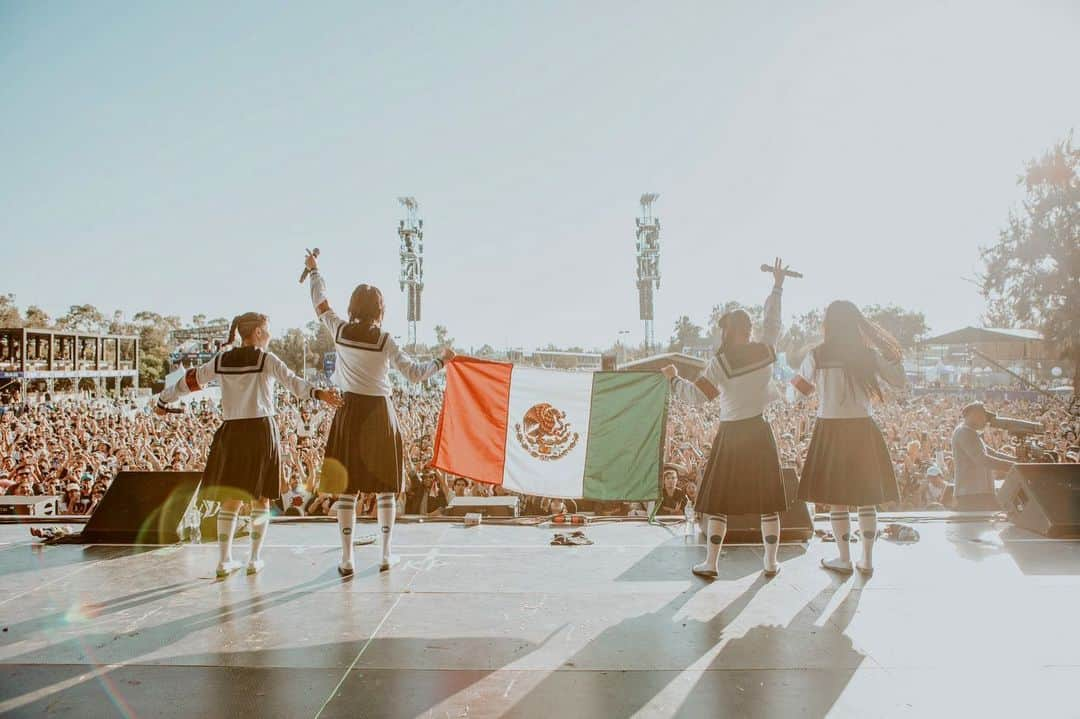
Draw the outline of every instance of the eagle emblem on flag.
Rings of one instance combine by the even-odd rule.
[[[515,424],[516,435],[520,444],[532,457],[545,461],[557,460],[567,455],[577,445],[580,436],[566,419],[566,413],[547,403],[539,403],[529,408],[524,415],[521,423]]]

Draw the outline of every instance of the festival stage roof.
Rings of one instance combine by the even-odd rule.
[[[1075,713],[1080,661],[1076,635],[1076,599],[1080,590],[1080,542],[1044,539],[1004,523],[961,519],[911,522],[922,538],[909,546],[878,541],[874,577],[840,577],[819,569],[819,560],[836,552],[832,543],[786,544],[780,550],[782,573],[770,581],[761,576],[759,546],[726,546],[719,579],[710,582],[689,574],[705,547],[678,528],[626,523],[584,527],[593,546],[549,546],[553,529],[435,523],[399,525],[394,534],[403,563],[386,574],[375,569],[378,548],[358,547],[356,575],[342,580],[334,569],[340,550],[335,525],[273,523],[261,574],[214,579],[217,545],[127,546],[35,546],[25,525],[0,525],[0,714],[7,716],[247,717],[705,717],[738,716],[948,717],[1061,716]],[[376,532],[374,524],[360,524],[358,534]],[[240,539],[237,554],[246,556],[247,539]]]
[[[1008,343],[1043,342],[1043,335],[1036,330],[1018,329],[982,328],[968,326],[964,328],[923,340],[922,344],[933,345],[950,345],[990,343]]]

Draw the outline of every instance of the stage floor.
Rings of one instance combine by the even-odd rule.
[[[153,547],[35,546],[25,525],[0,526],[0,714],[16,716],[131,717],[492,717],[949,716],[1079,716],[1080,705],[1080,542],[1046,540],[1003,523],[915,523],[922,540],[915,545],[876,544],[876,576],[844,580],[818,568],[819,558],[836,552],[832,543],[782,546],[783,573],[769,582],[760,575],[760,547],[728,547],[719,581],[707,582],[688,573],[704,549],[682,535],[682,529],[630,524],[589,527],[593,547],[548,546],[553,529],[409,523],[396,528],[397,549],[405,561],[389,573],[375,571],[376,547],[359,547],[357,575],[343,581],[334,570],[339,551],[334,525],[273,525],[263,574],[214,579],[215,545]]]

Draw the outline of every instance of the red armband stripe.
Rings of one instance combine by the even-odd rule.
[[[330,306],[328,300],[324,300],[317,305],[316,310],[317,315],[322,315],[330,310]]]
[[[796,375],[792,378],[791,383],[795,388],[795,389],[805,396],[808,396],[812,394],[814,390],[814,385],[800,375]]]
[[[694,384],[708,400],[712,400],[719,396],[719,392],[716,386],[703,375],[694,380]]]
[[[197,372],[195,368],[191,368],[186,371],[184,379],[186,385],[189,391],[194,392],[199,391],[201,388],[198,382],[197,376]]]

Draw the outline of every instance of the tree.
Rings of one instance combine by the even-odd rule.
[[[905,310],[896,305],[880,306],[875,304],[862,308],[863,314],[869,319],[879,325],[895,337],[901,346],[906,349],[912,349],[928,332],[924,314],[920,312]]]
[[[56,324],[58,328],[87,333],[105,333],[108,328],[108,322],[102,312],[92,305],[88,304],[70,306],[68,313],[58,319]]]
[[[27,327],[42,328],[50,328],[52,325],[52,320],[48,313],[36,305],[29,305],[25,312],[25,321]]]
[[[23,321],[18,308],[15,304],[15,296],[9,293],[0,295],[0,327],[7,328],[17,328],[23,326]]]
[[[477,356],[482,357],[491,357],[496,354],[496,350],[492,346],[488,344],[483,344],[477,351]]]
[[[676,352],[680,351],[683,347],[701,342],[701,336],[702,328],[691,321],[688,315],[684,315],[679,317],[675,324],[673,334],[669,346],[669,351]]]
[[[169,335],[172,331],[180,328],[182,323],[179,317],[175,316],[164,317],[155,312],[143,311],[134,314],[132,325],[140,340],[139,383],[143,386],[149,386],[165,378],[167,371],[170,348],[167,343]]]
[[[207,318],[205,314],[199,314],[193,315],[191,322],[194,327],[204,327],[207,323]]]
[[[793,369],[798,369],[810,348],[822,339],[822,312],[816,308],[797,316],[796,316],[783,335],[778,343],[780,350],[785,352],[788,365]]]
[[[441,347],[454,347],[455,338],[449,337],[447,328],[442,325],[436,325],[434,328],[436,339],[436,346]]]
[[[1073,387],[1080,386],[1080,151],[1070,134],[1038,159],[1027,162],[1024,174],[1017,180],[1027,191],[1021,208],[1012,210],[994,245],[980,249],[984,270],[979,279],[983,295],[996,313],[1006,310],[1017,323],[1038,327],[1048,343],[1073,364]]]
[[[285,331],[283,335],[272,340],[269,344],[269,350],[276,355],[295,372],[299,374],[303,370],[306,336],[300,329],[290,328]],[[313,366],[311,362],[312,358],[308,357],[308,366]]]

